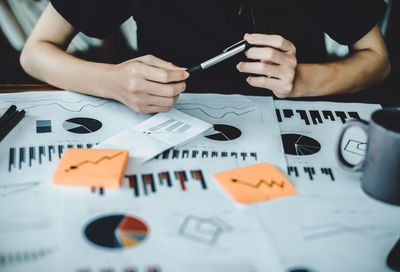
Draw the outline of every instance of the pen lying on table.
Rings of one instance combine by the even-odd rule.
[[[25,114],[25,110],[18,111],[16,106],[12,104],[0,119],[0,141],[2,141],[9,132],[21,121]]]

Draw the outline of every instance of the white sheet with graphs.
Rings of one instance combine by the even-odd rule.
[[[276,109],[271,98],[215,95],[207,94],[182,94],[174,108],[211,124],[216,131],[184,146],[166,151],[143,165],[136,165],[130,158],[119,189],[54,186],[51,182],[52,171],[67,147],[93,147],[116,134],[149,119],[152,115],[137,114],[118,102],[67,92],[39,92],[0,95],[0,113],[13,103],[28,114],[0,145],[0,271],[136,271],[140,272],[161,271],[284,271],[296,267],[307,268],[311,271],[329,271],[340,260],[344,260],[340,269],[350,267],[352,271],[371,267],[376,271],[385,271],[384,254],[397,238],[399,208],[379,203],[365,196],[358,187],[358,176],[346,175],[346,179],[336,172],[333,143],[342,123],[352,117],[368,118],[368,114],[378,107],[374,105],[317,103],[306,103],[283,101],[276,102]],[[211,176],[213,173],[268,160],[283,171],[289,170],[288,176],[297,188],[299,195],[248,206],[236,204]],[[348,149],[357,153],[363,149],[363,139],[350,139]],[[304,167],[314,167],[315,173],[311,182],[303,172]],[[336,183],[329,181],[331,171],[320,172],[320,168],[331,168]],[[284,136],[282,145],[280,126]]]
[[[213,132],[213,125],[196,118],[192,117],[173,108],[166,112],[158,113],[133,127],[115,135],[99,144],[94,148],[119,149],[125,149],[129,151],[129,155],[136,164],[142,164],[164,151],[174,147],[182,146],[189,142],[204,136]]]
[[[286,166],[272,99],[268,98],[246,98],[238,96],[205,95],[201,103],[219,106],[219,110],[214,109],[212,113],[219,114],[220,123],[212,122],[216,129],[207,140],[198,140],[195,145],[203,147],[197,159],[192,153],[183,152],[178,155],[171,151],[170,159],[155,159],[137,168],[131,158],[120,189],[88,188],[54,186],[51,182],[52,173],[63,152],[69,147],[93,147],[116,134],[149,119],[152,115],[140,115],[113,101],[67,92],[39,92],[1,95],[0,109],[6,109],[11,103],[27,111],[26,116],[1,145],[0,155],[1,159],[0,168],[2,178],[0,184],[0,212],[3,216],[0,249],[0,268],[9,271],[42,271],[48,269],[59,271],[94,271],[108,269],[119,271],[201,271],[261,271],[266,267],[279,272],[283,268],[267,233],[263,231],[259,223],[252,223],[245,211],[231,200],[209,175],[214,172],[229,169],[263,160],[269,160],[284,170]],[[258,137],[253,133],[259,129],[263,131],[263,140],[268,139],[268,153],[260,149],[267,144],[253,140]],[[197,95],[183,94],[181,101],[199,100]],[[7,209],[9,202],[14,209]]]
[[[280,127],[288,168],[288,175],[300,193],[308,195],[325,196],[358,196],[362,194],[359,184],[360,173],[352,173],[341,168],[336,157],[337,149],[337,140],[341,129],[346,121],[361,119],[368,121],[372,113],[381,107],[375,104],[319,102],[281,101],[275,101],[278,122]],[[350,129],[342,143],[342,152],[348,161],[354,163],[359,162],[365,154],[367,138],[364,132],[359,129]]]

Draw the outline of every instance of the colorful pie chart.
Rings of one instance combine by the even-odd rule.
[[[98,246],[108,248],[124,248],[137,246],[139,244],[146,238],[149,232],[149,228],[145,222],[139,218],[133,216],[120,214],[116,215],[110,215],[94,219],[87,224],[84,230],[85,237],[92,243]]]

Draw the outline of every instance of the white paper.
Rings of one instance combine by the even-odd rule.
[[[6,185],[0,186],[0,271],[42,271],[51,270],[56,271],[60,261],[61,235],[60,216],[62,216],[60,199],[57,191],[54,191],[52,184],[45,184],[37,182],[26,184],[21,184],[17,186]]]
[[[131,266],[145,272],[145,267],[157,267],[164,271],[266,271],[283,271],[283,267],[268,234],[263,230],[259,221],[242,206],[235,203],[210,176],[219,168],[214,160],[210,160],[209,168],[194,160],[186,160],[172,167],[167,161],[161,162],[155,161],[136,167],[130,162],[124,175],[136,175],[139,194],[135,195],[135,189],[130,187],[129,178],[124,178],[122,188],[118,190],[106,189],[103,195],[93,194],[88,190],[70,188],[68,194],[63,193],[67,220],[63,221],[64,255],[69,257],[61,265],[67,269],[74,270],[85,268],[97,270],[109,267],[117,271]],[[150,227],[145,239],[136,246],[116,249],[108,249],[91,243],[83,230],[93,219],[116,214],[128,215],[142,219]],[[173,186],[168,186],[167,181],[160,183],[159,174],[167,171]],[[201,171],[207,188],[202,187],[201,182],[192,175],[192,171]],[[223,170],[231,169],[237,166],[237,160],[230,159]],[[185,173],[185,190],[175,173]],[[142,175],[151,175],[155,186],[154,190]]]
[[[254,207],[257,211],[280,253],[287,269],[298,267],[306,268],[311,271],[391,271],[386,264],[386,258],[391,249],[399,238],[400,220],[400,208],[377,201],[365,195],[358,197],[333,197],[313,198],[300,196],[279,199],[259,204]]]
[[[117,102],[68,92],[41,92],[0,95],[0,112],[13,103],[28,114],[0,145],[0,271],[77,271],[84,268],[93,271],[108,269],[121,272],[128,268],[149,272],[149,268],[160,268],[163,272],[174,271],[286,271],[290,268],[302,266],[314,271],[386,271],[385,257],[398,238],[400,207],[383,204],[366,196],[359,187],[359,174],[354,175],[333,171],[339,182],[334,184],[318,176],[311,182],[307,179],[293,179],[293,172],[289,175],[300,194],[248,206],[235,203],[222,187],[211,177],[213,173],[263,161],[267,161],[277,166],[283,171],[287,170],[274,103],[271,98],[232,96],[182,94],[176,105],[177,109],[210,123],[231,126],[227,135],[212,133],[219,141],[207,137],[168,152],[168,158],[162,158],[166,153],[140,166],[130,157],[120,189],[88,188],[52,185],[51,177],[58,161],[58,146],[96,144],[151,117],[136,113]],[[297,102],[285,102],[284,107],[280,108],[283,133],[302,133],[318,141],[324,148],[312,156],[294,156],[287,161],[299,167],[305,166],[338,168],[334,155],[334,140],[342,124],[315,126],[306,126],[295,110],[292,118],[284,118],[282,109],[306,110],[313,104],[318,111],[333,111],[358,112],[361,118],[367,118],[375,106],[355,104],[307,103],[308,107]],[[106,249],[91,243],[85,235],[84,230],[91,220],[114,214],[129,215],[143,219],[150,228],[146,238],[134,247]],[[346,139],[348,153],[362,153],[363,145],[355,143],[364,139]],[[101,129],[95,122],[86,127],[85,123],[74,125],[71,118],[92,118],[102,123]],[[29,167],[29,148],[33,147],[38,155],[40,145],[44,146],[46,154],[32,159]],[[14,164],[8,172],[10,148],[16,149]],[[26,161],[20,161],[20,147],[26,147]],[[50,163],[47,148],[54,145],[55,150]],[[49,122],[35,122],[50,120],[52,132],[37,133],[37,129],[47,131]],[[42,257],[23,259],[24,252]],[[74,133],[68,130],[85,131],[90,133]]]
[[[135,163],[141,164],[154,157],[164,151],[173,147],[182,145],[194,139],[202,136],[209,132],[213,129],[212,125],[183,113],[175,109],[172,109],[165,113],[160,113],[156,114],[152,117],[128,130],[122,132],[99,144],[96,148],[115,149],[128,149],[130,157],[134,159]]]
[[[52,176],[63,152],[69,147],[91,147],[117,133],[133,126],[150,117],[149,115],[140,115],[120,103],[110,100],[64,91],[55,92],[29,92],[6,94],[0,94],[0,112],[5,111],[10,105],[15,104],[19,110],[25,109],[26,114],[19,124],[0,142],[0,184],[11,183],[13,184],[31,182]]]
[[[235,158],[241,166],[267,161],[279,168],[282,172],[286,170],[286,166],[280,134],[275,113],[274,104],[272,98],[268,97],[248,97],[237,95],[195,94],[184,94],[179,98],[174,106],[177,109],[214,125],[216,130],[209,138],[204,137],[183,147],[166,152],[157,158],[158,161],[168,160],[174,163],[189,159],[194,159],[206,162],[209,158],[220,158],[217,163],[222,166],[227,159],[231,158]]]
[[[306,102],[279,100],[275,103],[284,145],[286,149],[287,170],[289,178],[301,195],[326,196],[358,196],[363,194],[359,184],[360,173],[353,173],[342,169],[338,163],[336,153],[338,137],[343,125],[354,117],[369,120],[372,112],[382,107],[372,104],[320,102]],[[358,162],[364,157],[367,136],[360,130],[352,129],[346,134],[342,146],[342,152],[350,162]]]

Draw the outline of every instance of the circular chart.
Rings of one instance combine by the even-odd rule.
[[[64,129],[70,132],[78,134],[86,134],[94,132],[98,130],[102,127],[102,123],[99,121],[95,119],[89,118],[80,117],[76,118],[72,118],[65,121],[64,120],[63,127]]]
[[[283,133],[282,138],[285,154],[292,155],[302,156],[315,154],[316,153],[320,151],[321,147],[320,143],[316,140],[307,136],[302,135],[298,134],[284,134]]]
[[[212,140],[221,141],[227,141],[234,140],[240,137],[242,133],[238,128],[229,125],[221,124],[215,124],[214,127],[215,133],[205,136],[207,138]]]
[[[144,221],[136,217],[128,215],[116,214],[118,215],[111,215],[97,218],[88,223],[84,230],[85,237],[92,243],[98,246],[109,248],[119,248],[132,247],[137,245],[145,239],[149,232],[149,228]]]

